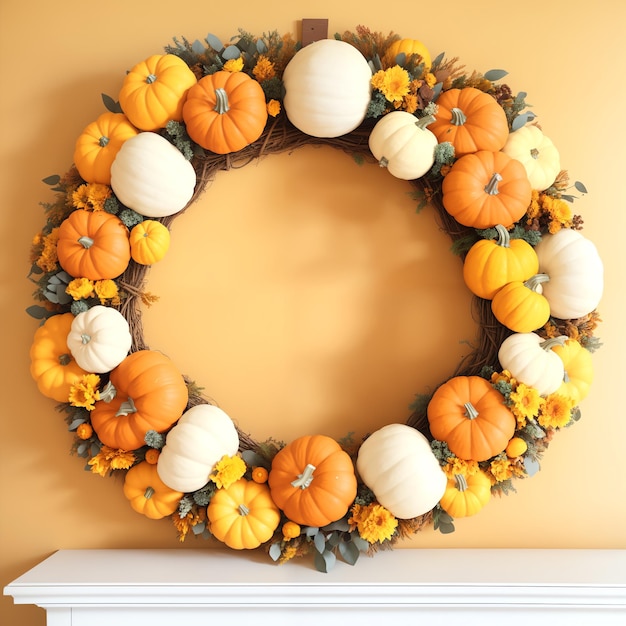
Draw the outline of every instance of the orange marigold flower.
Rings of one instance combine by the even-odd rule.
[[[83,440],[87,440],[91,437],[93,433],[93,429],[90,424],[85,422],[80,424],[76,429],[76,433],[79,439]]]
[[[279,100],[271,99],[267,104],[267,109],[268,115],[272,117],[276,117],[281,111],[281,106]]]
[[[270,60],[264,55],[260,55],[254,68],[253,69],[253,74],[258,82],[263,82],[264,80],[268,80],[275,77],[276,73],[274,63]]]

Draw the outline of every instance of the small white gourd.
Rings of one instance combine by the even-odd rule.
[[[427,438],[414,428],[403,424],[389,424],[372,433],[360,446],[356,464],[357,471],[365,485],[371,489],[379,503],[400,519],[410,519],[426,513],[434,508],[444,494],[447,484],[447,478],[433,452]]]
[[[431,169],[435,160],[434,154],[438,141],[435,135],[427,129],[427,125],[435,121],[435,117],[431,115],[419,118],[405,111],[393,111],[383,116],[376,124],[370,134],[368,142],[370,150],[379,163],[380,167],[386,167],[394,177],[405,180],[413,180],[419,178]]]
[[[166,436],[166,442],[160,453],[157,464],[157,470],[160,478],[171,489],[187,493],[195,491],[206,485],[216,463],[225,455],[232,456],[237,453],[239,445],[239,437],[232,419],[220,408],[212,405],[201,404],[188,409]]]
[[[126,206],[146,217],[163,217],[175,214],[184,209],[193,196],[196,182],[196,176],[194,168],[178,149],[162,136],[152,132],[143,132],[124,142],[111,165],[111,186],[118,199]]]
[[[128,354],[132,343],[132,338],[127,320],[119,311],[109,306],[95,305],[87,310],[77,314],[72,322],[67,339],[67,345],[77,364],[87,372],[96,373],[105,373],[111,371],[121,363]]]

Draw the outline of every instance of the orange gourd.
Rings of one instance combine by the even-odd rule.
[[[259,83],[242,72],[219,71],[204,77],[190,89],[183,110],[183,115],[187,131],[192,140],[204,148],[218,154],[224,154],[239,151],[260,137],[264,129],[268,116],[265,95]]]
[[[51,316],[35,333],[30,350],[30,372],[37,385],[40,393],[59,402],[68,402],[71,385],[87,372],[76,363],[67,344],[67,339],[74,317],[73,313],[65,313]]]
[[[491,300],[499,289],[508,283],[517,280],[525,281],[538,272],[538,258],[532,246],[522,239],[510,239],[509,231],[501,225],[496,225],[497,239],[481,239],[472,246],[465,257],[463,268],[463,276],[465,283],[472,293],[484,299]]]
[[[442,201],[447,212],[463,225],[479,229],[486,229],[501,223],[506,229],[522,217],[530,204],[532,191],[525,169],[521,163],[501,152],[481,151],[463,156],[456,161],[442,183]]]
[[[272,498],[289,519],[299,524],[307,526],[324,526],[343,517],[353,502],[356,495],[357,483],[352,460],[336,441],[326,435],[307,435],[294,440],[279,451],[274,457],[268,480]]]
[[[429,130],[434,133],[440,143],[449,142],[454,146],[456,158],[482,150],[499,151],[504,147],[509,136],[508,122],[503,109],[492,96],[473,87],[467,87],[460,89],[450,89],[442,93],[437,100],[438,111],[435,115],[436,119],[430,126]]]
[[[270,491],[267,485],[241,479],[225,488],[218,489],[212,497],[207,508],[207,514],[210,531],[217,539],[233,549],[254,549],[270,539],[278,527],[281,518],[279,509],[273,501],[270,495]]]
[[[537,274],[526,281],[512,281],[500,289],[493,297],[491,304],[493,314],[500,323],[516,333],[527,333],[541,328],[548,320],[550,316],[550,304],[540,291],[542,281],[546,279],[545,275]]]
[[[98,280],[116,278],[124,272],[131,258],[128,229],[117,216],[103,211],[88,211],[84,209],[76,209],[60,224],[57,251],[59,264],[70,276]]]
[[[120,113],[106,112],[99,116],[96,120],[88,125],[77,139],[74,152],[74,162],[81,177],[85,182],[110,185],[111,179],[111,166],[124,141],[138,134],[138,130],[132,125],[125,115]]]
[[[126,357],[110,374],[110,386],[101,392],[102,399],[98,401],[91,415],[91,423],[101,442],[112,448],[128,450],[138,449],[145,444],[144,438],[148,430],[164,432],[180,418],[188,402],[188,394],[186,385],[182,375],[168,357],[157,351],[140,350]]]
[[[155,465],[145,461],[134,466],[126,472],[123,491],[131,506],[135,511],[144,515],[150,519],[160,519],[172,514],[177,510],[183,494],[168,487],[161,481]]]
[[[437,440],[446,442],[450,450],[458,457],[465,460],[485,461],[502,452],[515,432],[516,419],[504,403],[504,397],[486,380],[477,376],[456,376],[444,383],[435,391],[428,405],[427,414],[432,436]]]
[[[119,95],[119,101],[122,109],[133,125],[144,131],[154,131],[165,127],[169,121],[182,121],[182,110],[188,91],[197,81],[196,76],[181,58],[172,54],[159,54],[151,56],[134,66],[125,77]]]

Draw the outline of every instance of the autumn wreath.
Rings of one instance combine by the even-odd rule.
[[[553,435],[580,419],[579,403],[587,394],[593,376],[592,359],[604,271],[595,246],[581,234],[582,219],[572,212],[573,192],[586,193],[581,182],[570,184],[557,149],[539,126],[522,93],[512,93],[501,70],[467,72],[457,58],[431,57],[423,42],[359,28],[305,45],[276,31],[257,37],[242,30],[226,44],[212,34],[202,41],[179,39],[126,72],[117,99],[104,95],[105,111],[79,135],[69,172],[45,179],[57,196],[45,206],[47,221],[32,243],[30,279],[38,286],[29,313],[41,321],[30,350],[31,372],[41,393],[57,401],[74,438],[73,452],[86,460],[86,469],[101,476],[123,474],[124,493],[133,509],[153,519],[170,518],[182,542],[190,535],[215,538],[233,549],[265,548],[275,562],[313,552],[315,567],[326,572],[338,557],[353,565],[361,554],[389,546],[431,524],[445,534],[454,530],[453,519],[478,513],[494,494],[509,493],[515,480],[533,475]],[[144,344],[140,310],[154,298],[144,289],[148,268],[167,254],[172,220],[190,207],[218,171],[308,144],[328,145],[388,169],[390,175],[411,182],[420,208],[430,203],[463,263],[463,277],[474,298],[479,335],[472,351],[431,395],[417,395],[405,424],[388,424],[359,441],[310,433],[290,442],[256,441],[198,389],[168,357]]]

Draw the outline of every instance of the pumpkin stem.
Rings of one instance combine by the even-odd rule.
[[[464,403],[466,417],[471,420],[475,419],[479,416],[479,412],[477,410],[472,404],[471,402],[466,402],[468,403]]]
[[[532,277],[523,283],[528,288],[538,293],[538,289],[542,283],[550,281],[549,275],[543,273],[537,274]]]
[[[498,186],[498,182],[502,181],[502,176],[497,172],[492,175],[492,177],[488,183],[484,188],[484,191],[489,195],[496,195],[499,193]]]
[[[496,244],[502,247],[509,248],[510,246],[510,236],[509,232],[506,227],[500,224],[496,224],[495,228],[497,232],[497,239]]]
[[[154,74],[149,74],[146,78],[145,82],[148,84],[152,84],[153,83],[157,80],[157,76]]]
[[[460,474],[455,474],[454,477],[456,485],[457,490],[458,490],[462,492],[467,490],[468,486],[467,481],[464,475]]]
[[[60,365],[65,366],[69,365],[70,364],[72,360],[72,356],[68,353],[64,353],[64,354],[59,355],[58,360]]]
[[[567,336],[562,336],[557,337],[549,338],[545,340],[540,343],[540,347],[547,351],[551,349],[555,345],[563,346],[568,338]]]
[[[536,148],[532,148],[530,152],[530,154],[533,159],[537,159],[539,156],[539,152]]]
[[[105,136],[101,136],[98,143],[100,147],[105,147],[109,142],[109,138]]]
[[[228,96],[226,91],[222,88],[218,88],[215,90],[216,100],[216,104],[214,109],[219,115],[226,113],[229,109]]]
[[[417,120],[416,125],[418,128],[424,130],[429,124],[433,123],[436,119],[434,115],[430,114],[430,115],[425,116]]]
[[[78,243],[79,243],[86,249],[88,249],[93,245],[94,241],[93,239],[87,236],[83,236],[78,239]]]
[[[387,158],[383,156],[379,161],[379,166],[382,168],[388,167],[388,164],[389,162]]]
[[[109,380],[99,394],[100,399],[107,403],[112,401],[116,395],[116,389],[113,384]]]
[[[118,417],[122,416],[126,416],[129,414],[138,412],[131,397],[128,397],[126,401],[122,402],[115,416]]]
[[[83,345],[86,345],[91,340],[91,336],[85,333],[84,332],[81,336],[81,341]]]
[[[467,119],[465,115],[461,109],[455,107],[451,109],[452,116],[450,122],[453,125],[457,126],[461,126],[465,123]]]
[[[249,508],[244,504],[240,504],[238,507],[239,514],[242,516],[245,516],[249,514]]]
[[[307,465],[302,473],[298,475],[298,478],[291,482],[291,485],[296,488],[300,488],[303,490],[309,487],[314,477],[313,473],[316,468],[313,464],[307,464]]]
[[[149,486],[148,486],[145,491],[144,494],[144,498],[147,500],[151,498],[154,495],[155,491],[153,487]]]

